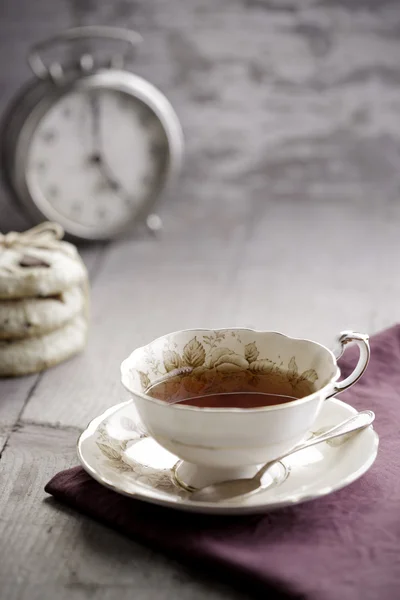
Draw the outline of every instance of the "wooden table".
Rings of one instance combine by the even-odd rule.
[[[0,26],[0,36],[12,61],[20,63],[29,43],[73,22],[129,23],[140,28],[146,40],[137,70],[167,91],[182,120],[187,137],[187,162],[179,188],[159,207],[166,229],[158,240],[142,234],[115,243],[82,248],[92,281],[92,324],[86,353],[41,375],[0,381],[0,595],[2,600],[185,599],[245,597],[228,587],[220,586],[103,527],[55,504],[44,495],[43,486],[57,471],[77,463],[75,444],[80,431],[94,416],[126,397],[119,381],[119,363],[132,349],[167,331],[196,326],[215,327],[235,325],[276,329],[333,344],[335,334],[346,327],[374,332],[398,320],[400,287],[397,267],[400,245],[399,162],[400,158],[399,7],[383,3],[375,12],[360,0],[351,11],[341,2],[292,2],[278,8],[279,2],[237,2],[201,0],[185,3],[179,0],[101,3],[91,8],[83,2],[59,3],[43,0],[33,3],[13,2]],[[28,225],[5,198],[0,208],[0,229]],[[2,66],[3,103],[27,75],[25,70],[9,73]]]

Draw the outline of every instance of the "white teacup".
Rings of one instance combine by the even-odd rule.
[[[310,430],[325,400],[347,389],[359,379],[367,367],[370,353],[367,335],[349,332],[342,333],[339,338],[340,351],[336,354],[318,343],[304,339],[297,339],[275,332],[265,332],[239,328],[216,330],[204,330],[200,329],[180,331],[160,337],[146,346],[136,349],[121,365],[122,382],[131,394],[141,420],[151,436],[162,446],[184,461],[213,469],[235,469],[267,462],[289,451],[303,439]],[[252,409],[228,408],[206,408],[168,403],[151,397],[144,392],[167,373],[184,378],[195,371],[200,377],[205,370],[216,369],[230,377],[239,369],[257,373],[279,369],[289,388],[294,388],[306,380],[312,385],[312,393],[288,403]],[[358,364],[350,376],[338,383],[340,372],[336,362],[346,345],[352,342],[358,344],[360,352]]]

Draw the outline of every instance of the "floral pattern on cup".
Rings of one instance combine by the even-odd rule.
[[[146,370],[137,370],[133,374],[140,379],[141,389],[146,393],[152,385],[164,381],[164,398],[173,401],[181,392],[182,385],[189,396],[205,393],[216,373],[225,375],[230,384],[237,373],[247,372],[246,388],[257,387],[260,375],[269,376],[274,383],[287,384],[287,395],[301,396],[309,394],[313,385],[318,379],[318,373],[312,368],[299,373],[295,355],[285,364],[283,360],[275,361],[261,355],[256,340],[243,345],[238,331],[228,330],[195,335],[181,349],[171,336],[166,336],[163,351],[156,356],[153,346],[147,346],[144,351]],[[224,387],[222,376],[222,383],[217,391],[213,386],[213,391],[223,392],[227,391]],[[235,338],[233,351],[229,338]]]

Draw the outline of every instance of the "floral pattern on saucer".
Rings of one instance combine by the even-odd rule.
[[[115,472],[128,479],[134,477],[135,481],[155,489],[175,493],[184,493],[174,485],[172,476],[171,465],[164,469],[154,468],[143,463],[130,456],[132,448],[143,440],[150,440],[139,420],[123,415],[123,416],[106,420],[98,427],[96,434],[96,445],[101,453],[99,459],[104,471],[111,474]],[[114,431],[115,435],[109,434],[110,430]],[[173,462],[177,461],[176,457]]]

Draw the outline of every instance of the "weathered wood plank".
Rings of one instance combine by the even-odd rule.
[[[38,375],[33,375],[28,377],[20,378],[17,380],[12,378],[4,380],[0,382],[0,458],[2,455],[2,451],[12,429],[17,422],[23,407],[38,380]]]
[[[274,328],[301,336],[311,337],[329,345],[341,329],[357,329],[373,332],[396,321],[399,313],[395,300],[398,296],[399,284],[393,276],[393,263],[400,250],[400,239],[390,230],[394,228],[387,214],[387,206],[381,204],[378,211],[376,206],[366,207],[361,212],[352,203],[339,208],[330,204],[319,204],[309,199],[299,203],[293,198],[271,206],[255,218],[244,246],[240,262],[236,293],[237,321],[258,328]],[[377,310],[382,319],[377,321]]]
[[[244,597],[230,589],[201,582],[194,572],[190,572],[153,552],[88,519],[84,519],[49,500],[43,489],[49,478],[58,471],[76,463],[76,432],[29,426],[13,433],[0,464],[0,577],[2,600],[85,600],[89,598],[97,600],[113,600],[117,595],[120,600],[127,600],[132,598],[170,600],[175,597],[184,600],[200,600],[206,596],[212,600],[227,598],[234,600]]]

